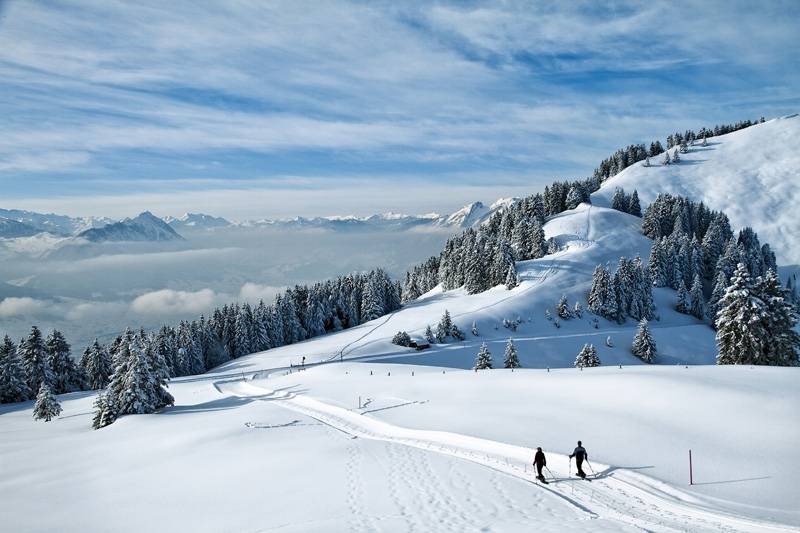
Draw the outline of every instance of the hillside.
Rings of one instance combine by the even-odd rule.
[[[636,163],[605,182],[592,196],[594,205],[609,206],[616,187],[621,187],[628,192],[638,191],[643,208],[660,193],[670,193],[703,202],[712,209],[722,210],[729,216],[732,228],[753,227],[764,242],[768,242],[776,253],[779,266],[800,265],[800,226],[797,222],[796,208],[800,203],[800,154],[797,149],[797,140],[800,136],[800,116],[792,115],[771,120],[725,135],[708,138],[708,146],[692,146],[687,154],[681,154],[681,163],[667,166],[661,165],[662,156],[651,158],[651,167],[645,167],[643,162]]]
[[[800,524],[797,462],[787,462],[800,435],[796,419],[798,368],[715,367],[715,334],[708,324],[675,311],[676,291],[654,288],[657,316],[650,324],[659,351],[654,365],[646,365],[629,351],[637,325],[631,318],[619,324],[590,314],[556,321],[555,306],[561,296],[585,309],[593,271],[598,264],[614,267],[621,256],[648,258],[652,242],[640,232],[642,219],[607,207],[615,186],[638,190],[644,207],[658,193],[658,179],[674,194],[723,194],[722,162],[744,151],[770,168],[758,182],[769,185],[786,166],[761,154],[760,137],[745,130],[711,140],[705,156],[696,148],[678,166],[645,168],[636,164],[609,181],[588,202],[549,218],[542,229],[560,251],[516,264],[520,284],[511,291],[500,285],[478,294],[435,288],[396,311],[355,327],[236,359],[200,375],[175,378],[169,385],[176,404],[152,415],[125,416],[99,431],[90,430],[95,393],[62,394],[64,414],[51,424],[31,423],[31,402],[0,406],[5,435],[0,450],[10,465],[0,482],[0,512],[15,517],[9,526],[20,530],[42,496],[61,502],[41,519],[41,529],[104,530],[109,523],[123,530],[151,529],[325,531],[477,531],[796,531]],[[466,336],[417,351],[390,343],[399,330],[420,341],[427,325],[434,327],[446,309]],[[578,480],[568,455],[579,438],[589,448],[591,481]],[[602,367],[579,370],[573,367],[576,354],[586,342],[596,345]],[[548,454],[547,486],[534,480],[530,464],[536,445]],[[508,338],[513,338],[523,368],[512,371],[500,368]],[[472,371],[480,344],[491,350],[495,370]],[[475,206],[464,211],[459,225],[484,218],[488,210]],[[788,227],[789,206],[775,198],[773,215]],[[784,119],[750,128],[791,129],[798,119]],[[762,215],[751,221],[757,232],[770,231],[771,217]],[[687,454],[694,452],[694,486],[687,483]],[[730,200],[708,197],[708,205],[729,211]],[[791,254],[792,233],[775,249]],[[755,208],[738,206],[740,218]],[[731,182],[749,179],[744,169]],[[125,509],[125,520],[116,515],[115,509]],[[706,185],[695,192],[693,179]],[[34,462],[40,477],[30,478]]]

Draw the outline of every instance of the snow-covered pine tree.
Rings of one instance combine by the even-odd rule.
[[[600,366],[601,362],[597,355],[596,348],[591,344],[585,344],[577,356],[575,362],[575,367],[578,368],[593,367]]]
[[[545,256],[547,251],[547,246],[545,234],[541,224],[537,219],[531,224],[530,259],[537,259]]]
[[[0,403],[8,403],[24,401],[30,398],[31,393],[25,379],[25,375],[17,355],[17,348],[8,335],[5,335],[2,344],[0,344]]]
[[[406,347],[410,346],[411,339],[407,332],[403,331],[398,331],[393,337],[391,342],[396,345]]]
[[[612,336],[608,335],[610,336],[607,336],[605,343],[607,347],[612,347],[614,346]]]
[[[471,331],[474,336],[479,336],[479,333],[476,321],[473,321]]]
[[[436,340],[431,327],[430,325],[427,325],[424,334],[425,339],[430,343],[434,343]]]
[[[764,327],[768,334],[768,342],[764,343],[765,352],[765,358],[770,365],[795,366],[800,362],[800,335],[796,330],[798,315],[793,305],[786,300],[786,292],[774,270],[769,269],[763,278],[758,278],[755,289],[765,306],[765,312],[763,317]]]
[[[705,147],[709,144],[707,144],[707,140],[705,136],[703,136],[703,140],[702,141],[701,146]]]
[[[461,341],[465,340],[465,336],[464,334],[458,327],[454,322],[453,324],[450,333],[451,336],[455,339],[459,341]]]
[[[671,159],[669,153],[669,151],[665,151],[664,154],[665,154],[664,158],[662,162],[663,165],[670,165],[671,163]]]
[[[43,382],[39,389],[33,411],[33,418],[36,420],[44,420],[48,422],[54,418],[59,416],[62,411],[62,409],[57,399],[46,382]]]
[[[630,199],[628,206],[627,212],[633,215],[638,217],[642,217],[642,214],[640,202],[637,190],[634,189],[633,193],[631,194]]]
[[[86,348],[80,362],[80,365],[86,377],[89,388],[93,390],[98,390],[104,388],[108,383],[113,370],[112,365],[111,358],[107,350],[99,342],[96,338],[93,343]]]
[[[42,383],[49,384],[53,382],[53,375],[49,359],[46,353],[43,339],[40,331],[37,326],[32,326],[31,331],[27,338],[19,343],[18,353],[21,360],[28,388],[32,391],[38,391]]]
[[[576,301],[572,312],[577,318],[582,318],[583,311],[583,307],[579,301]]]
[[[678,286],[676,309],[679,313],[689,314],[691,309],[689,298],[689,293],[682,279],[681,279]]]
[[[518,279],[516,271],[515,265],[511,264],[508,268],[505,279],[505,285],[507,290],[511,290],[518,286]]]
[[[702,321],[705,316],[705,300],[703,292],[703,285],[699,275],[695,274],[689,295],[690,304],[689,313]]]
[[[510,369],[519,368],[521,366],[519,361],[517,351],[512,339],[510,337],[505,348],[504,359],[504,368],[512,368]]]
[[[645,163],[642,165],[645,167],[651,167],[650,160],[649,156],[645,158]]]
[[[487,278],[484,266],[485,262],[483,256],[483,247],[477,242],[471,249],[467,257],[464,281],[464,287],[468,294],[476,294],[482,292],[488,288]]]
[[[451,332],[452,328],[452,321],[448,310],[445,310],[444,314],[437,325],[436,334],[436,341],[439,343],[444,343]]]
[[[270,349],[272,346],[272,342],[269,331],[270,311],[261,299],[254,312],[254,331],[255,337],[254,348],[258,351],[262,351]]]
[[[731,283],[719,303],[719,311],[716,319],[717,333],[716,338],[718,347],[717,364],[769,364],[764,357],[765,350],[764,343],[768,342],[769,336],[762,321],[766,312],[765,303],[755,294],[752,281],[744,263],[739,263],[731,279]]]
[[[619,211],[624,212],[628,212],[629,201],[623,189],[621,188],[616,188],[612,198],[612,208]]]
[[[514,249],[516,258],[520,260],[526,260],[531,258],[532,242],[532,229],[528,221],[524,219],[520,219],[516,224],[513,230],[511,243]]]
[[[673,153],[673,163],[678,163],[681,161],[678,148],[676,148]]]
[[[117,416],[113,404],[109,402],[109,394],[106,390],[102,390],[98,395],[94,403],[95,412],[93,416],[92,428],[96,430],[111,424],[116,420]]]
[[[632,347],[632,353],[641,360],[648,363],[653,363],[657,354],[656,345],[649,328],[647,319],[642,319],[639,324],[638,330],[633,340]]]
[[[75,364],[70,354],[71,348],[61,332],[54,329],[47,338],[45,345],[45,349],[53,375],[53,380],[51,384],[54,394],[60,394],[70,392],[74,392],[82,389],[84,378],[79,369]]]
[[[597,265],[593,273],[591,288],[588,297],[588,308],[590,312],[597,314],[601,314],[604,301],[603,299],[606,292],[606,287],[608,283],[608,271],[601,265]]]
[[[475,370],[492,369],[492,359],[491,354],[485,342],[481,344],[481,345],[475,361]]]
[[[713,290],[706,306],[706,317],[710,322],[713,328],[716,328],[716,319],[719,308],[719,303],[724,296],[727,289],[727,284],[724,272],[719,272],[716,277]]]
[[[571,186],[569,190],[566,199],[566,209],[575,209],[583,200],[583,195],[579,188],[575,186]]]
[[[566,320],[571,319],[572,315],[568,304],[566,295],[562,295],[557,305],[556,311],[559,317]]]
[[[550,308],[546,309],[545,310],[545,316],[546,320],[551,321],[552,321],[552,316],[549,309]]]

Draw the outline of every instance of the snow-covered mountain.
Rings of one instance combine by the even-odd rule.
[[[651,158],[650,168],[642,162],[634,164],[607,181],[592,196],[593,204],[609,206],[616,187],[622,187],[629,193],[636,188],[644,209],[660,193],[670,193],[703,202],[712,209],[722,210],[729,216],[732,226],[737,229],[747,226],[753,227],[763,241],[767,241],[776,253],[779,265],[800,265],[800,224],[797,212],[800,201],[800,151],[797,146],[800,135],[800,116],[793,115],[775,119],[724,135],[709,138],[706,146],[690,146],[688,153],[680,155],[681,163],[662,166],[662,156]]]
[[[31,211],[12,209],[0,209],[0,217],[19,222],[35,229],[39,232],[46,232],[60,236],[65,236],[76,235],[88,229],[95,228],[100,228],[115,221],[106,217],[96,217],[92,216],[84,217],[71,217],[64,215],[35,213]]]
[[[27,224],[11,219],[0,217],[0,238],[9,238],[28,237],[36,234],[41,231]]]
[[[196,230],[223,227],[231,225],[229,221],[221,217],[217,217],[205,214],[195,213],[186,213],[179,217],[166,216],[162,219],[172,227],[177,230],[188,229]]]
[[[108,242],[143,241],[152,242],[184,240],[182,236],[163,220],[153,215],[148,210],[134,218],[130,218],[99,228],[94,228],[82,232],[77,236],[92,242]]]

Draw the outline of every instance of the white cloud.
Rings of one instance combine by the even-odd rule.
[[[49,305],[47,301],[35,299],[28,297],[8,297],[0,301],[0,317],[7,318],[22,316],[34,316],[46,312]]]
[[[261,300],[268,304],[271,302],[277,294],[285,288],[268,285],[263,285],[251,282],[243,284],[239,293],[239,299],[254,304]]]
[[[193,292],[168,289],[163,289],[144,294],[134,299],[131,305],[132,311],[144,315],[152,314],[161,315],[192,313],[207,313],[219,300],[217,295],[212,289],[203,289]]]

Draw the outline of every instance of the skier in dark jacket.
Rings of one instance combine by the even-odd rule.
[[[540,481],[544,481],[544,477],[542,473],[543,466],[546,466],[546,458],[543,452],[541,447],[537,447],[537,451],[534,458],[533,464],[535,465],[537,472],[537,477]]]
[[[569,457],[575,457],[577,469],[577,475],[584,479],[585,479],[586,475],[582,468],[582,464],[585,459],[588,459],[588,453],[582,445],[581,441],[577,441],[577,446]]]

